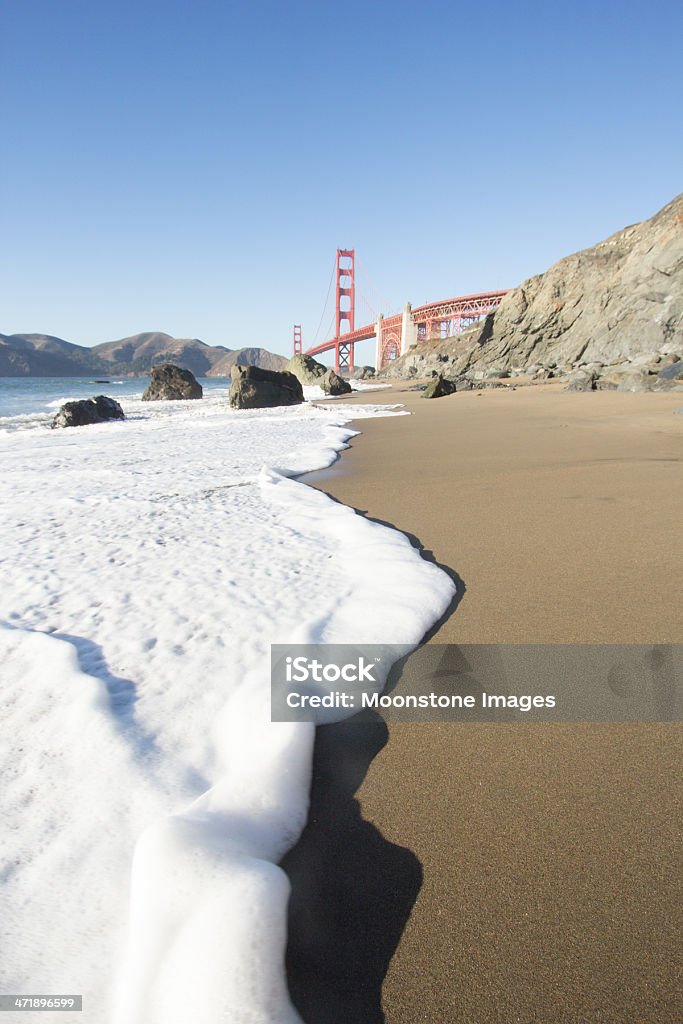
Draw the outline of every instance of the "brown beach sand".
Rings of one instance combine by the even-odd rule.
[[[293,879],[292,933],[298,936],[288,954],[292,993],[308,1024],[401,1024],[455,1022],[466,1024],[658,1024],[683,1021],[680,967],[680,725],[392,725],[378,724],[353,738],[337,726],[319,730],[310,824],[287,866]],[[465,583],[464,597],[429,642],[683,642],[683,416],[672,415],[683,402],[681,394],[565,394],[551,386],[463,394],[429,402],[402,386],[350,401],[402,401],[414,416],[358,422],[362,433],[334,471],[306,478],[343,502],[410,534]]]

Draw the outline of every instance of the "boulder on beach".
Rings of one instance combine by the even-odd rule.
[[[203,395],[203,389],[191,371],[174,365],[170,363],[164,363],[152,367],[150,372],[151,380],[142,397],[142,401],[171,401],[201,399]]]
[[[285,372],[293,373],[302,384],[306,386],[320,383],[320,379],[326,375],[328,367],[318,362],[310,356],[303,354],[297,354],[290,359],[285,368]]]
[[[271,371],[252,366],[234,365],[231,371],[232,381],[229,394],[229,403],[232,408],[239,409],[265,408],[301,404],[304,400],[301,382],[293,373],[286,371]]]
[[[365,365],[360,367],[355,367],[353,375],[354,379],[359,380],[363,380],[375,377],[376,374],[375,367],[369,365]]]
[[[456,392],[456,383],[440,375],[436,375],[430,383],[428,384],[423,393],[423,397],[430,399],[442,397],[452,394]]]
[[[60,407],[51,424],[52,428],[71,427],[100,423],[113,419],[122,421],[125,417],[121,405],[115,400],[102,394],[91,399],[69,401]]]
[[[351,393],[352,389],[350,383],[340,376],[332,369],[328,369],[326,372],[317,382],[325,394],[334,396]]]

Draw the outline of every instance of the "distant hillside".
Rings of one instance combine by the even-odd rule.
[[[31,376],[87,376],[102,369],[101,362],[97,356],[93,356],[90,349],[75,345],[55,337],[38,334],[14,335],[7,336],[0,334],[0,376],[8,377]]]
[[[679,196],[650,219],[623,229],[596,245],[562,259],[543,274],[529,279],[506,295],[497,311],[486,318],[484,323],[460,336],[413,348],[384,371],[391,377],[438,370],[451,375],[493,371],[522,371],[531,367],[558,368],[568,372],[581,366],[654,365],[663,354],[683,352],[683,194]]]
[[[229,376],[232,366],[236,363],[240,365],[256,365],[264,369],[279,371],[287,365],[288,358],[262,348],[254,347],[249,347],[230,352],[217,361],[206,376]]]
[[[9,377],[32,376],[134,376],[147,374],[152,366],[167,361],[190,370],[197,376],[228,376],[233,363],[257,365],[267,369],[279,369],[287,363],[286,358],[260,348],[229,349],[223,346],[210,346],[198,339],[178,339],[160,332],[146,332],[116,341],[100,344],[90,348],[73,344],[56,337],[37,334],[0,335],[0,376]]]
[[[163,362],[170,362],[190,370],[196,375],[204,376],[217,363],[231,351],[223,346],[210,347],[198,339],[178,339],[160,332],[146,332],[127,338],[94,346],[91,351],[108,365],[110,372],[133,374],[148,372],[151,366]]]

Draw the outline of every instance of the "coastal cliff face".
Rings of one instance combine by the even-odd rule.
[[[476,328],[460,336],[411,350],[386,371],[388,376],[404,376],[436,369],[449,375],[498,370],[511,372],[556,367],[568,371],[585,366],[645,365],[666,354],[683,350],[683,194],[650,219],[626,228],[593,247],[564,258],[543,274],[529,279],[506,295],[497,311]]]
[[[257,347],[231,350],[223,346],[210,346],[198,339],[177,339],[160,332],[147,332],[116,341],[89,347],[76,345],[52,336],[33,334],[0,335],[0,377],[49,376],[133,376],[147,374],[153,366],[169,361],[199,376],[229,376],[233,364],[249,364],[272,370],[281,369],[287,362],[286,358]]]

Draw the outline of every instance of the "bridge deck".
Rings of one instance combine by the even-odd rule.
[[[454,317],[481,316],[494,310],[508,290],[501,290],[457,297],[423,305],[410,310],[413,324],[420,325],[430,321],[446,320]],[[368,340],[376,336],[376,324],[372,323],[332,338],[325,342],[306,350],[307,355],[314,356],[335,349],[341,344],[348,344]],[[384,328],[395,327],[402,321],[402,313],[396,313],[383,319]]]

